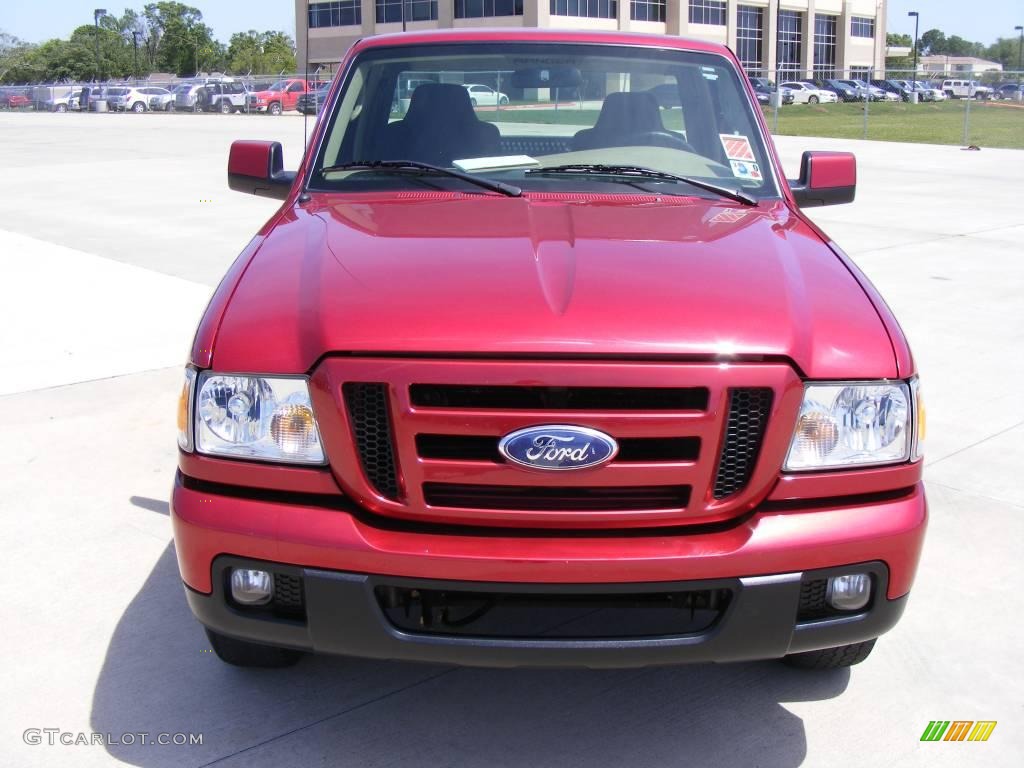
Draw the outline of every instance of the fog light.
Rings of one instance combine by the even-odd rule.
[[[826,599],[829,605],[837,610],[848,611],[853,611],[865,608],[871,596],[871,576],[867,574],[847,574],[828,578],[827,584]]]
[[[231,575],[231,592],[233,600],[239,604],[255,606],[269,603],[273,595],[273,579],[270,573],[262,570],[234,569]]]

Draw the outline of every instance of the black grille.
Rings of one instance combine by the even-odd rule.
[[[500,462],[505,461],[498,450],[499,437],[435,434],[419,434],[416,438],[418,456],[431,459]],[[657,462],[692,461],[698,458],[701,439],[694,437],[677,438],[623,438],[618,440],[619,450],[614,462]]]
[[[688,635],[707,631],[716,624],[728,606],[733,592],[728,589],[707,589],[670,592],[602,593],[574,593],[567,587],[555,593],[475,591],[379,586],[374,590],[381,609],[393,626],[410,633],[521,639],[564,638],[587,639],[632,638]]]
[[[687,506],[691,493],[691,486],[587,487],[545,487],[426,483],[422,487],[427,505],[454,508],[469,508],[538,511],[630,511],[639,510],[682,509]]]
[[[708,390],[702,387],[682,388],[591,387],[487,386],[414,384],[410,388],[411,401],[414,406],[437,408],[580,411],[589,410],[645,410],[704,411],[708,402]]]
[[[772,402],[772,390],[767,388],[730,389],[728,422],[714,487],[714,498],[719,499],[727,497],[743,488],[749,480],[756,463]]]
[[[834,610],[830,608],[826,602],[827,579],[815,579],[801,583],[797,621],[806,621],[824,618],[836,614]]]
[[[361,463],[365,474],[373,487],[384,497],[394,500],[398,498],[399,490],[388,401],[387,385],[379,383],[350,383],[342,385]]]
[[[274,573],[274,592],[272,604],[275,613],[287,617],[305,617],[302,579],[296,576]]]

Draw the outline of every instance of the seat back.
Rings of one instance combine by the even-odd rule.
[[[495,125],[477,119],[467,91],[462,85],[442,83],[425,83],[416,87],[412,94],[409,110],[402,120],[389,124],[385,130],[380,144],[379,159],[412,160],[446,166],[456,159],[500,155],[500,133]]]
[[[624,146],[629,136],[655,131],[664,133],[665,129],[662,121],[656,96],[649,92],[615,92],[606,96],[596,123],[593,128],[581,130],[575,134],[573,144],[574,150],[581,150],[605,147]]]

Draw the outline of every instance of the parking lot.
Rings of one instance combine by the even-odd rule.
[[[858,202],[813,213],[813,217],[861,266],[889,301],[915,348],[928,402],[927,478],[932,517],[921,568],[905,617],[862,666],[828,673],[807,673],[772,662],[612,671],[485,670],[313,657],[287,670],[245,671],[219,663],[185,604],[174,555],[166,501],[176,464],[175,401],[193,327],[218,279],[277,203],[228,192],[225,175],[228,146],[237,137],[284,141],[286,167],[296,166],[304,144],[300,117],[4,113],[0,115],[0,426],[0,550],[5,598],[0,746],[1,765],[284,766],[575,766],[1018,765],[1024,746],[1019,627],[1024,529],[1024,397],[1024,212],[1019,205],[1024,151],[785,137],[778,141],[788,172],[795,177],[803,149],[853,149],[859,158]],[[32,745],[22,735],[31,728],[104,734],[123,743],[125,734],[202,734],[202,745]],[[987,743],[921,743],[922,731],[932,719],[999,721]]]

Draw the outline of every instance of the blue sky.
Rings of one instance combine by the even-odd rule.
[[[122,0],[0,0],[0,29],[30,42],[39,42],[56,37],[66,38],[77,26],[93,22],[93,9],[104,8],[110,13],[120,16],[126,7],[140,11],[150,0],[139,0],[130,4]],[[294,0],[179,0],[202,11],[205,23],[212,27],[216,38],[226,43],[233,33],[250,29],[264,30],[282,30],[293,36],[295,32]]]
[[[906,16],[907,10],[918,10],[921,14],[921,31],[940,27],[947,35],[958,34],[964,38],[990,44],[998,37],[1015,37],[1014,25],[1024,25],[1024,0],[889,0],[889,31],[913,34],[913,20]],[[120,2],[108,3],[104,0],[0,0],[0,28],[23,39],[36,42],[55,37],[66,37],[78,25],[91,22],[93,8],[105,6],[108,11],[120,15],[125,6]],[[294,36],[294,0],[191,0],[188,4],[198,6],[203,12],[205,21],[213,28],[217,38],[226,42],[232,33],[249,29],[266,30],[283,30]],[[141,0],[129,6],[140,10],[147,0]]]

